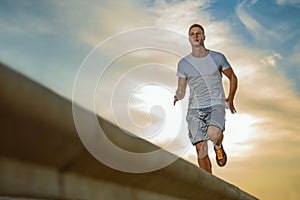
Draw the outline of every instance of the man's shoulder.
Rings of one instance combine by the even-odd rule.
[[[187,60],[191,59],[191,54],[189,54],[187,55],[180,59],[182,60],[179,61],[183,60]]]
[[[210,50],[210,56],[215,62],[219,63],[224,61],[225,59],[226,61],[226,58],[224,54],[220,52],[216,51],[214,51]]]
[[[220,52],[212,50],[210,50],[210,55],[215,56],[224,56],[224,54]]]
[[[218,67],[219,67],[219,70],[223,70],[222,71],[230,67],[230,65],[227,60],[227,59],[224,54],[221,53],[216,51],[210,51],[210,56]]]
[[[192,54],[189,54],[179,60],[179,65],[190,63],[191,55]]]

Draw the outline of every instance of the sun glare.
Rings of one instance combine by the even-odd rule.
[[[159,84],[154,83],[141,86],[136,89],[131,96],[129,100],[129,115],[133,124],[140,127],[143,133],[134,133],[154,143],[163,143],[174,139],[178,133],[181,125],[182,119],[182,112],[180,106],[173,106],[173,99],[174,93],[171,89]],[[144,115],[140,115],[138,121],[135,113],[136,109],[137,110],[144,113]]]
[[[233,115],[228,111],[226,114],[226,129],[224,133],[224,145],[226,145],[226,148],[228,152],[231,156],[239,156],[243,154],[244,155],[250,153],[250,152],[255,144],[254,143],[258,135],[258,132],[256,128],[255,129],[255,124],[258,120],[250,115],[246,114],[238,114]]]

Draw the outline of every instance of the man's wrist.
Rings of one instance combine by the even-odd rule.
[[[228,95],[227,100],[229,100],[233,101],[234,99],[234,95]]]

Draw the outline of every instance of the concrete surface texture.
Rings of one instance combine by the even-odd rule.
[[[86,149],[79,138],[73,121],[71,101],[56,94],[48,89],[1,64],[0,69],[0,123],[1,127],[0,142],[0,199],[102,199],[143,200],[162,199],[171,200],[176,199],[231,200],[252,200],[257,199],[237,187],[203,171],[196,166],[179,158],[169,166],[156,171],[145,173],[127,173],[110,168],[95,159]],[[132,137],[124,132],[118,127],[103,119],[98,117],[99,122],[110,140],[122,148],[135,152],[146,152],[158,149],[155,145],[136,137]],[[83,116],[87,116],[93,114],[82,108],[78,107]],[[163,156],[169,159],[173,159],[175,155],[164,151]]]

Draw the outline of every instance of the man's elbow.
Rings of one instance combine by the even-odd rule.
[[[238,81],[238,78],[237,77],[233,72],[230,77],[230,80],[236,82]]]

